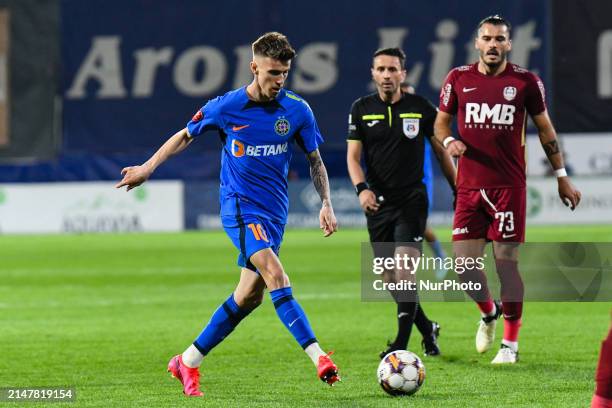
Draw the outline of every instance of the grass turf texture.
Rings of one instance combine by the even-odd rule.
[[[368,239],[364,230],[345,230],[325,240],[318,231],[288,230],[281,255],[293,285],[295,296],[304,308],[324,349],[335,349],[334,359],[340,368],[343,382],[332,389],[317,379],[314,367],[278,320],[269,298],[205,359],[202,368],[203,399],[186,399],[178,383],[165,372],[168,359],[190,344],[216,308],[232,290],[238,278],[234,248],[222,232],[194,232],[178,234],[92,235],[78,236],[0,236],[0,387],[55,386],[76,386],[77,402],[68,406],[144,406],[148,407],[195,406],[360,406],[475,407],[524,406],[587,407],[594,387],[593,377],[600,344],[610,322],[610,303],[527,303],[521,341],[521,363],[508,367],[493,367],[489,364],[496,350],[478,356],[473,345],[478,312],[472,303],[427,303],[426,313],[442,324],[442,358],[424,358],[428,376],[423,387],[415,396],[397,399],[385,395],[376,382],[377,354],[395,332],[394,305],[387,303],[364,303],[360,302],[359,243]],[[553,241],[566,236],[578,241],[612,241],[612,227],[595,227],[529,227],[527,241]],[[421,356],[420,336],[414,329],[410,348]],[[450,238],[448,229],[439,229],[442,240]],[[498,327],[498,341],[502,330],[502,323]]]

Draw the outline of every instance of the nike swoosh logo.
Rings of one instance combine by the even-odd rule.
[[[473,91],[477,89],[477,87],[471,88],[465,88],[464,86],[463,91],[465,93],[467,93]]]
[[[380,122],[377,120],[374,121],[370,122],[367,123],[368,128],[369,127],[371,127],[377,124],[378,123]]]
[[[245,125],[239,126],[233,126],[231,130],[236,132],[246,128],[250,126],[249,124]]]
[[[512,234],[506,235],[508,234],[502,234],[502,238],[504,238],[504,239],[516,236],[518,234]]]
[[[287,326],[292,327],[295,322],[301,318],[299,317],[297,318],[290,323],[289,324],[289,325]]]
[[[408,316],[409,314],[405,312],[402,312],[398,314],[398,318],[402,318],[404,316]]]

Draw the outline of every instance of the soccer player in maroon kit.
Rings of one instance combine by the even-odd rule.
[[[492,364],[510,364],[518,361],[518,334],[521,323],[524,287],[517,265],[519,244],[524,242],[526,210],[525,134],[527,114],[531,116],[546,154],[557,176],[559,196],[563,202],[573,210],[580,201],[581,194],[571,183],[564,168],[564,160],[557,141],[556,133],[546,110],[543,84],[535,74],[507,61],[507,54],[511,50],[510,23],[496,14],[479,22],[475,46],[479,51],[479,61],[475,64],[458,67],[449,72],[441,91],[439,109],[434,128],[435,135],[452,156],[459,157],[458,168],[456,206],[453,225],[453,247],[456,257],[474,258],[483,256],[486,243],[492,241],[497,273],[501,284],[501,302],[493,301],[482,270],[471,269],[458,276],[462,282],[481,283],[482,289],[467,292],[477,303],[482,315],[476,338],[476,350],[481,353],[488,351],[493,344],[497,319],[504,314],[504,335],[500,349]],[[451,124],[454,115],[457,115],[459,138],[452,137]]]
[[[612,408],[612,325],[611,325],[606,339],[602,343],[597,370],[595,375],[596,385],[596,389],[591,402],[591,408]]]

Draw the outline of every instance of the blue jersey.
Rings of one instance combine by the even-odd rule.
[[[191,137],[195,137],[210,129],[218,129],[223,143],[220,179],[220,203],[222,220],[236,219],[242,215],[251,215],[263,217],[279,223],[286,223],[288,210],[288,197],[287,176],[292,153],[291,144],[295,141],[307,154],[315,150],[323,140],[312,111],[307,103],[300,97],[289,91],[282,89],[275,100],[268,102],[254,102],[248,98],[245,86],[210,101],[196,113],[186,127]]]

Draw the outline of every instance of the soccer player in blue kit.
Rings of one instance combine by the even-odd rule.
[[[323,140],[310,107],[302,98],[283,88],[292,60],[296,54],[285,36],[275,31],[263,35],[252,44],[253,59],[249,66],[255,78],[249,85],[229,92],[210,101],[196,113],[186,127],[168,139],[154,155],[142,165],[124,168],[122,172],[123,178],[115,187],[131,189],[145,182],[157,167],[171,156],[181,151],[206,130],[215,129],[219,131],[223,144],[220,179],[220,215],[225,231],[239,251],[238,264],[242,269],[239,282],[234,292],[219,306],[202,332],[183,354],[172,357],[167,370],[183,384],[183,392],[189,396],[201,396],[198,368],[206,355],[230,333],[253,310],[262,302],[265,288],[270,291],[270,296],[280,319],[316,366],[319,378],[330,385],[339,380],[337,367],[319,345],[304,311],[293,297],[291,284],[278,257],[287,218],[288,204],[287,177],[291,153],[291,143],[296,142],[306,154],[309,161],[312,180],[322,202],[319,219],[325,238],[337,231],[337,223],[331,203],[328,177],[318,149]]]

